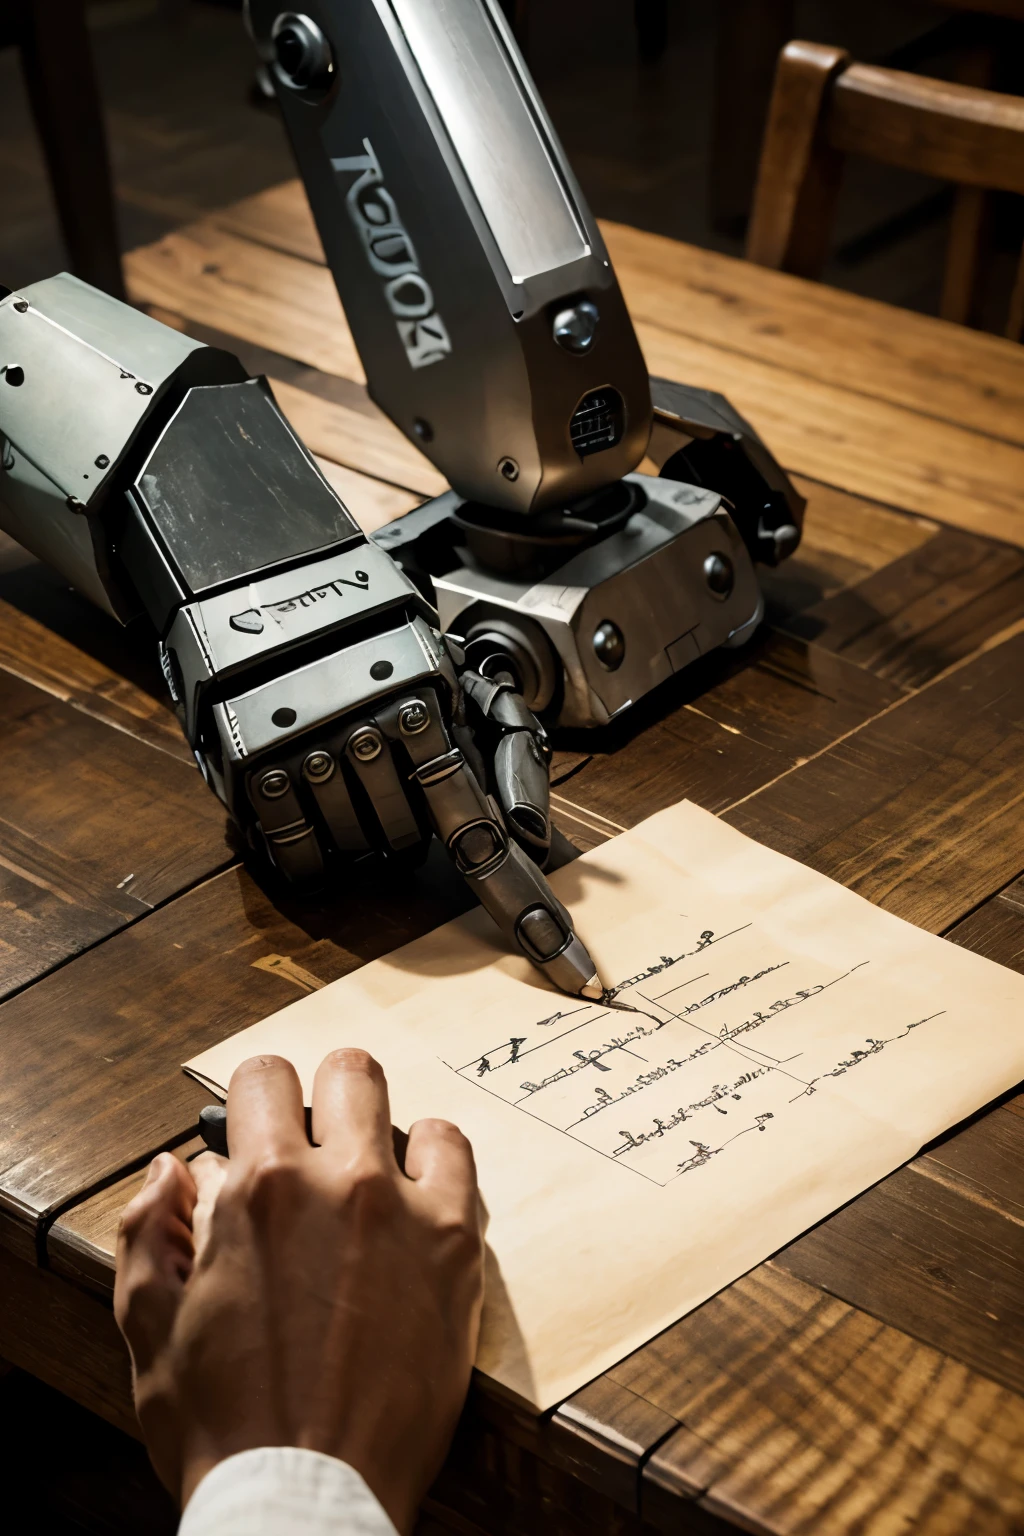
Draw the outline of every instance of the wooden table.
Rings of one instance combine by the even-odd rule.
[[[770,623],[742,654],[707,657],[604,736],[563,741],[555,766],[555,820],[583,848],[687,795],[757,838],[837,878],[889,910],[1020,970],[1024,954],[1024,351],[1010,344],[621,227],[606,232],[652,371],[723,390],[755,422],[810,498],[800,553],[766,581]],[[240,861],[220,810],[190,765],[148,645],[99,616],[32,564],[0,578],[0,1168],[0,1353],[130,1430],[127,1366],[109,1312],[116,1216],[158,1148],[190,1146],[204,1092],[179,1072],[180,1061],[296,997],[445,920],[466,898],[440,859],[405,893],[361,881],[358,898],[309,904],[263,887]],[[1007,1533],[1024,1526],[1024,1100],[1011,1098],[978,1116],[538,1421],[479,1383],[423,1528],[463,1532],[616,1532]],[[230,347],[272,378],[283,406],[367,528],[388,520],[440,488],[439,475],[374,409],[297,183],[232,207],[127,258],[134,298],[172,325]]]

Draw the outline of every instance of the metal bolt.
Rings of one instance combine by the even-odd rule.
[[[593,648],[599,662],[605,670],[614,671],[621,665],[625,654],[625,641],[621,631],[615,623],[605,619],[596,629],[593,638]]]
[[[259,785],[260,792],[263,797],[269,799],[279,798],[287,792],[290,786],[290,781],[286,772],[281,769],[271,769],[264,774]]]
[[[406,735],[416,734],[426,729],[430,722],[429,710],[424,702],[418,699],[414,699],[402,705],[399,712],[399,724],[401,732]]]
[[[323,750],[315,750],[308,755],[303,764],[302,772],[308,781],[315,783],[322,783],[326,781],[332,776],[335,766],[334,761],[330,754]]]
[[[500,473],[507,481],[512,482],[517,480],[520,472],[518,464],[513,458],[505,455],[499,462],[497,467]]]
[[[719,552],[713,552],[706,557],[703,563],[703,572],[706,583],[712,594],[719,598],[724,599],[730,594],[733,588],[735,575],[733,564],[729,557]]]
[[[369,726],[354,734],[349,743],[351,754],[360,761],[365,763],[373,760],[381,753],[383,745],[379,732]]]
[[[585,354],[593,346],[599,323],[599,312],[595,304],[588,299],[584,299],[557,312],[553,321],[553,335],[556,342],[564,349],[575,355]]]

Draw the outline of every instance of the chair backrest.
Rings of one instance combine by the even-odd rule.
[[[746,254],[754,263],[818,278],[825,261],[845,155],[852,153],[956,183],[961,188],[996,190],[1024,194],[1024,100],[983,89],[855,63],[844,49],[794,40],[781,53],[763,144]],[[1006,333],[1019,340],[1024,323],[1024,256],[1022,252]]]

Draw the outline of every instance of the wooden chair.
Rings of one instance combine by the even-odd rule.
[[[105,129],[84,14],[84,0],[0,0],[0,46],[19,47],[32,111],[39,132],[70,264],[76,275],[118,297],[125,297]]]
[[[796,40],[782,49],[764,137],[746,252],[750,261],[816,279],[824,265],[845,155],[854,154],[957,183],[940,312],[944,318],[965,323],[969,314],[985,188],[1024,195],[1024,100],[975,87],[926,78],[894,70],[854,64],[845,50]],[[1006,327],[1006,336],[1020,341],[1024,325],[1024,255],[1022,251]]]

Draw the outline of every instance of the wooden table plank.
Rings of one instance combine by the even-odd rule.
[[[712,344],[639,321],[636,327],[650,372],[721,392],[750,420],[785,467],[868,498],[994,538],[1024,545],[1024,447],[983,437],[974,432],[846,388],[838,381],[822,382],[786,370],[759,357],[723,351]]]
[[[602,231],[634,321],[670,328],[673,332],[828,386],[841,379],[844,391],[869,396],[949,424],[1024,446],[1024,365],[1019,346],[1002,338],[766,268],[702,248],[603,220]]]
[[[768,631],[739,653],[717,652],[697,662],[638,704],[620,724],[601,732],[565,734],[559,739],[593,755],[568,784],[554,789],[554,805],[606,823],[610,832],[632,824],[686,797],[717,813],[806,760],[904,697],[901,690],[824,651]]]
[[[895,364],[879,369],[874,391],[848,387],[845,355],[840,381],[832,368],[824,378],[782,364],[772,356],[771,333],[749,333],[745,351],[727,351],[716,342],[673,329],[678,303],[654,324],[641,320],[637,330],[652,372],[725,392],[752,421],[787,468],[877,501],[905,508],[969,530],[1024,545],[1024,451],[1019,442],[986,437],[954,420],[930,416],[878,393]],[[126,257],[126,280],[136,302],[161,305],[191,320],[211,325],[353,381],[365,380],[328,270],[303,258],[247,241],[206,219]],[[941,334],[949,356],[946,373],[959,367],[966,378],[976,377],[972,333],[915,316]],[[1020,396],[1024,398],[1024,359],[1007,343],[995,342]],[[877,306],[887,315],[891,347],[897,357],[906,313]],[[780,275],[757,269],[756,282],[767,286]],[[703,251],[701,258],[730,268],[729,258]],[[853,306],[869,303],[848,295]]]
[[[825,383],[834,383],[839,364],[845,387],[1018,444],[1024,444],[1024,367],[1018,347],[1006,340],[764,268],[715,252],[604,220],[601,227],[633,318],[673,329],[721,348],[755,357]],[[302,184],[295,179],[211,215],[219,229],[322,266],[324,257]]]
[[[357,886],[316,901],[275,889],[272,901],[243,867],[235,867],[189,891],[0,1006],[0,1241],[24,1250],[25,1237],[52,1213],[189,1134],[210,1095],[180,1071],[180,1062],[302,995],[303,972],[327,982],[427,931],[469,905],[470,898],[442,849],[436,847],[424,870],[397,887],[389,870],[366,870]],[[283,955],[291,965],[267,967],[267,961]]]
[[[942,932],[1024,869],[1024,790],[1019,769],[1024,745],[1024,633],[955,668],[850,736],[725,813],[725,819],[749,835],[831,876],[876,904],[933,932]]]
[[[765,579],[770,613],[790,634],[767,633],[745,654],[707,658],[603,738],[567,739],[557,760],[556,821],[583,846],[688,793],[756,835],[933,929],[963,918],[953,937],[1010,964],[1024,954],[1024,885],[990,896],[1024,867],[1015,772],[1021,748],[1021,555],[978,534],[1024,545],[1024,357],[1017,349],[864,301],[613,227],[608,236],[646,348],[658,371],[727,391],[793,468],[814,475],[804,544],[796,559]],[[446,1530],[491,1529],[496,1498],[514,1527],[640,1534],[640,1517],[663,1530],[817,1531],[874,1536],[908,1528],[934,1536],[1020,1529],[1024,1421],[1024,1312],[1018,1292],[1023,1105],[1010,1102],[927,1152],[537,1423],[477,1393],[446,1476],[431,1495]],[[442,920],[467,899],[445,863],[399,898],[390,884],[312,908],[265,893],[239,868],[189,892],[0,1007],[0,1156],[9,1171],[0,1194],[0,1241],[31,1257],[42,1225],[48,1263],[78,1287],[107,1290],[117,1213],[140,1176],[130,1171],[159,1147],[187,1135],[205,1095],[176,1070],[181,1058],[291,1000],[307,976],[326,981]],[[257,355],[310,444],[380,519],[394,498],[432,494],[434,470],[366,402],[361,373],[296,182],[210,218],[129,259],[136,292],[209,340]],[[888,508],[884,502],[910,507],[966,533]]]
[[[680,1501],[693,1498],[701,1509],[749,1532],[829,1532],[831,1536],[881,1536],[908,1530],[923,1536],[1012,1536],[1024,1518],[1024,1399],[768,1263],[723,1292],[608,1374],[686,1425],[652,1454],[645,1466],[641,1508],[644,1518],[666,1533],[686,1528]]]
[[[271,378],[272,387],[279,404],[307,446],[315,453],[381,481],[428,496],[436,496],[448,489],[447,481],[383,413],[376,411],[369,415],[326,400],[276,378]]]
[[[168,699],[158,700],[104,664],[61,637],[31,615],[0,599],[0,668],[105,723],[171,755],[192,767],[195,760]]]
[[[155,244],[129,252],[122,258],[130,297],[137,303],[162,306],[192,320],[215,327],[342,377],[365,384],[365,376],[328,270],[250,243],[219,229],[207,219],[166,236]]]
[[[0,995],[18,988],[233,860],[235,854],[225,838],[225,814],[193,768],[0,669],[0,716],[5,726],[0,747],[0,770],[4,787],[0,819]]]
[[[896,559],[857,584],[781,621],[782,627],[902,685],[916,688],[973,652],[1024,614],[1024,552],[956,530],[945,529],[901,558]]]

